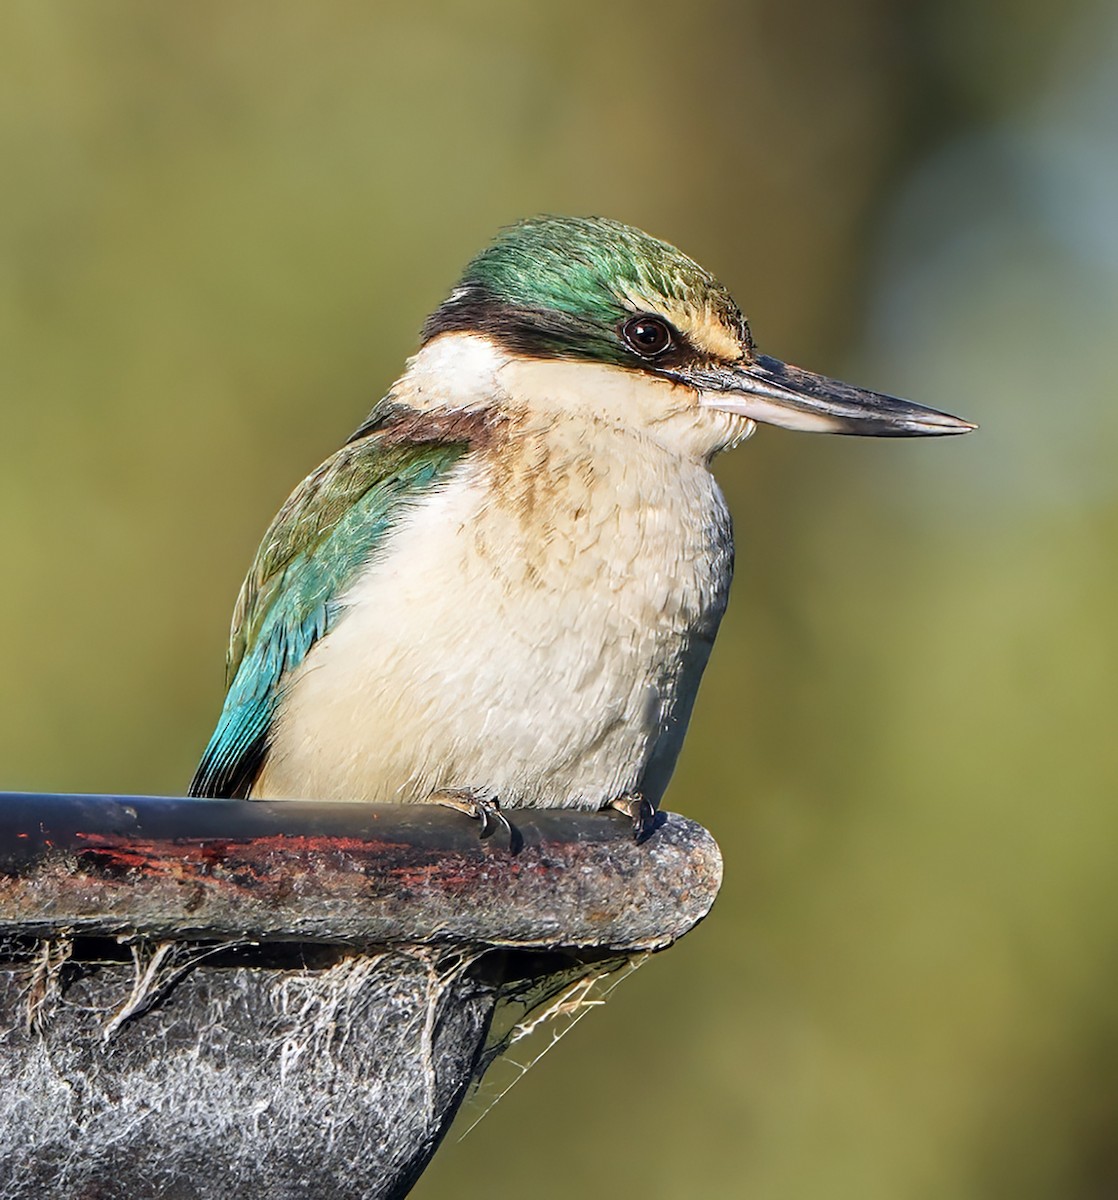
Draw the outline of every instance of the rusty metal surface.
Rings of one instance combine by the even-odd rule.
[[[668,813],[640,845],[634,841],[627,821],[617,815],[559,810],[513,810],[513,840],[499,832],[483,842],[469,817],[437,807],[0,793],[0,932],[20,937],[136,934],[155,938],[293,940],[365,945],[447,943],[636,950],[666,947],[707,915],[721,882],[721,858],[713,838],[693,821]]]
[[[515,835],[479,840],[477,822],[441,808],[0,793],[0,1106],[0,1200],[220,1200],[233,1194],[246,1200],[354,1200],[403,1197],[440,1142],[468,1085],[504,1042],[488,1039],[494,1014],[548,998],[580,972],[590,978],[642,950],[666,947],[707,915],[721,882],[721,858],[712,837],[693,821],[667,814],[639,845],[625,819],[612,814],[527,810],[509,812]]]

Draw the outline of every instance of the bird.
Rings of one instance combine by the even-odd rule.
[[[617,809],[646,832],[669,783],[729,593],[734,557],[731,516],[710,468],[714,457],[743,443],[760,423],[802,431],[896,437],[962,434],[976,426],[949,414],[812,373],[758,352],[743,312],[717,278],[673,246],[628,225],[602,217],[538,216],[501,229],[424,324],[418,352],[348,440],[297,486],[268,527],[236,602],[229,644],[225,704],[189,788],[191,796],[444,804],[477,818],[485,837],[516,808]]]

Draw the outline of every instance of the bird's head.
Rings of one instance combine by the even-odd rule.
[[[563,409],[576,405],[635,428],[652,426],[687,430],[687,439],[711,453],[748,435],[757,421],[797,430],[878,436],[923,436],[966,432],[974,426],[947,414],[802,370],[757,352],[747,322],[728,291],[707,271],[671,245],[609,219],[542,216],[507,227],[467,267],[459,283],[424,328],[424,346],[454,334],[481,339],[504,355],[505,390]]]

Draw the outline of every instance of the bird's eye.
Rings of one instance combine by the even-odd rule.
[[[665,353],[673,344],[673,331],[670,325],[662,318],[652,315],[639,315],[626,320],[621,329],[621,335],[627,347],[642,358],[653,358]]]

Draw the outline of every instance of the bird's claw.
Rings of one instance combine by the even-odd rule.
[[[656,816],[655,807],[640,793],[629,793],[610,801],[609,807],[626,815],[632,822],[634,839],[638,842],[642,841],[652,830],[655,824]]]
[[[497,796],[488,793],[466,789],[457,789],[439,792],[431,797],[432,801],[480,821],[479,839],[486,840],[499,828],[503,828],[508,836],[511,844],[513,836],[512,826],[501,809]]]
[[[490,801],[476,801],[474,814],[481,822],[479,837],[485,839],[491,836],[497,828],[503,828],[510,841],[513,835],[512,826],[499,805],[497,798],[493,797]]]

